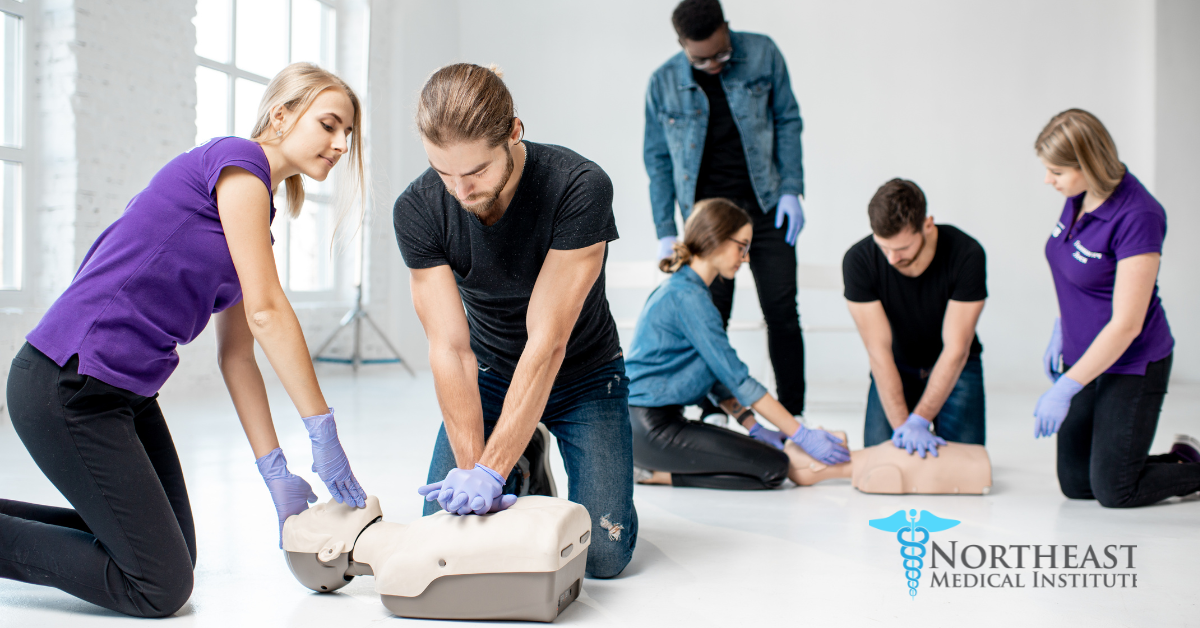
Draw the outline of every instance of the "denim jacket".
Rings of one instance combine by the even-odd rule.
[[[626,371],[630,381],[629,405],[648,407],[694,404],[712,390],[718,400],[734,397],[744,406],[751,406],[767,393],[766,388],[750,376],[748,367],[740,361],[730,344],[708,287],[695,271],[685,265],[651,294],[638,320],[630,351],[626,355]]]
[[[782,194],[802,195],[804,191],[801,140],[802,122],[798,104],[791,90],[789,76],[783,56],[769,36],[731,31],[733,55],[719,75],[736,125],[741,136],[748,169],[759,204],[764,212],[774,208]],[[708,123],[709,107],[705,91],[693,80],[691,64],[682,50],[653,72],[647,89],[645,115],[644,159],[650,182],[651,203],[657,238],[678,235],[673,213],[677,201],[685,221],[695,200],[696,181],[700,168]]]

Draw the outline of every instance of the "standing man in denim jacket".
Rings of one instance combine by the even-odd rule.
[[[768,331],[768,347],[776,378],[779,400],[794,415],[802,414],[805,400],[804,349],[797,306],[797,264],[794,245],[804,222],[802,203],[804,189],[801,140],[802,122],[784,59],[772,39],[763,35],[730,31],[718,0],[683,0],[671,16],[683,50],[655,71],[647,88],[644,151],[660,259],[670,256],[677,234],[675,212],[677,202],[685,221],[697,200],[720,197],[732,200],[752,215],[755,246],[749,257]],[[711,287],[713,299],[726,326],[732,309],[734,281],[719,279]]]

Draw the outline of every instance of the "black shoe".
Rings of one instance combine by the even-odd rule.
[[[549,462],[550,440],[550,434],[545,425],[539,422],[524,453],[518,461],[517,466],[521,476],[520,488],[517,492],[517,496],[534,495],[557,497],[557,490]]]

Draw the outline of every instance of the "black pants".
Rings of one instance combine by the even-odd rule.
[[[788,460],[786,454],[754,439],[730,430],[701,422],[687,420],[682,414],[683,406],[645,407],[629,406],[632,427],[634,464],[643,468],[671,473],[673,486],[738,490],[776,489],[787,476]]]
[[[61,367],[27,343],[13,360],[6,391],[13,427],[37,464],[75,510],[0,500],[0,577],[57,588],[94,604],[132,616],[159,617],[171,615],[184,605],[192,592],[196,549],[194,525],[179,458],[155,397],[144,397],[77,373],[77,356]]]
[[[797,303],[797,264],[795,247],[785,241],[786,229],[778,229],[774,227],[775,211],[763,212],[754,199],[731,199],[749,213],[753,222],[753,238],[749,258],[749,265],[755,280],[760,305],[766,323],[769,355],[774,370],[779,401],[795,416],[803,413],[805,401],[805,354]],[[712,298],[727,328],[733,305],[734,280],[727,280],[718,276],[711,286]]]
[[[1057,435],[1057,471],[1062,492],[1071,499],[1095,499],[1103,506],[1112,508],[1144,506],[1174,496],[1181,496],[1200,490],[1200,464],[1183,462],[1176,454],[1148,455],[1155,433],[1171,369],[1172,356],[1150,363],[1144,375],[1103,374],[1083,388],[1072,400],[1069,412]]]

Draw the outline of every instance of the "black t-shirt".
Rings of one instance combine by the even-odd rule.
[[[451,196],[436,171],[428,169],[399,196],[394,207],[394,224],[398,245],[408,268],[419,269],[448,265],[452,268],[468,318],[472,349],[478,360],[510,380],[527,341],[527,312],[532,291],[549,250],[573,250],[618,239],[612,207],[613,188],[609,177],[599,166],[566,148],[524,141],[527,157],[517,191],[501,219],[486,227]],[[557,381],[566,381],[620,356],[619,339],[605,294],[605,276],[603,270],[587,296],[569,340]]]
[[[719,76],[693,69],[693,77],[706,94],[709,105],[709,118],[695,195],[695,200],[718,197],[734,199],[756,199],[748,170],[740,134],[734,120]]]
[[[928,268],[918,277],[905,276],[891,266],[870,235],[848,249],[843,261],[844,297],[851,302],[880,301],[886,313],[892,329],[894,358],[897,363],[918,369],[931,368],[935,363],[943,347],[942,337],[943,321],[949,300],[972,302],[987,299],[985,251],[975,239],[951,225],[938,225],[937,250]],[[982,348],[976,335],[972,342],[971,356],[981,354]]]

